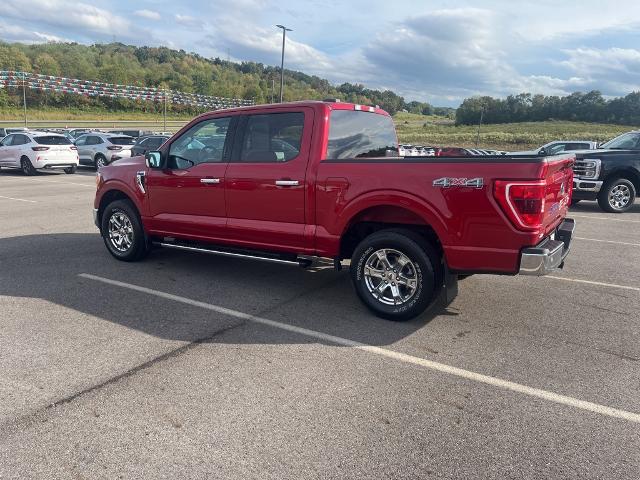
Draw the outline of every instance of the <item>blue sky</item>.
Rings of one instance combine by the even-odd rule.
[[[423,0],[369,1],[306,0],[197,0],[180,2],[165,0],[90,0],[3,0],[0,10],[0,38],[7,41],[36,42],[71,40],[86,44],[116,40],[137,45],[163,45],[195,52],[205,56],[257,61],[273,65],[279,64],[281,35],[274,25],[280,23],[294,29],[288,36],[286,66],[338,82],[362,83],[373,88],[389,88],[412,100],[428,101],[436,105],[456,105],[464,98],[475,95],[503,96],[522,92],[560,94],[598,89],[608,96],[619,96],[640,89],[640,1],[584,1]]]

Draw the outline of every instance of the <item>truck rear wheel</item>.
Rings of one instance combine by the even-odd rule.
[[[356,292],[365,305],[377,315],[383,318],[396,321],[404,321],[416,317],[426,310],[438,293],[442,277],[439,258],[435,250],[426,240],[409,230],[395,229],[376,232],[365,238],[355,249],[351,263],[351,276]]]
[[[104,210],[101,221],[101,230],[104,242],[108,250],[116,259],[129,262],[142,259],[149,251],[149,247],[147,243],[142,225],[137,211],[132,203],[127,200],[116,200],[109,204]]]
[[[634,185],[630,180],[623,178],[617,178],[606,182],[598,195],[598,202],[600,207],[605,211],[612,213],[622,213],[627,211],[633,207],[635,201],[636,193]]]

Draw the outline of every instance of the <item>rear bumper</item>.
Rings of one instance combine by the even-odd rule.
[[[522,250],[521,255],[519,274],[523,275],[538,276],[546,275],[558,268],[562,268],[564,261],[570,250],[570,245],[575,227],[575,221],[567,217],[556,230],[553,236],[548,237],[535,247],[526,248]]]

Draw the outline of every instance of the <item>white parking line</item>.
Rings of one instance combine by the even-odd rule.
[[[620,245],[633,246],[640,247],[640,243],[632,243],[616,241],[605,240],[595,239],[580,237],[572,237],[575,239],[579,240],[595,242],[613,244]]]
[[[576,215],[572,213],[571,212],[570,217],[575,218],[580,218],[598,220],[614,221],[618,222],[635,223],[640,223],[640,220],[632,220],[620,218],[613,218],[597,216],[585,215]]]
[[[26,183],[37,182],[41,183],[56,184],[63,184],[74,185],[92,188],[95,188],[95,182],[88,184],[75,182],[71,182],[50,180],[39,179],[29,178],[30,179],[25,178],[5,177],[0,177],[0,179],[10,179],[15,182],[16,181],[22,181]]]
[[[5,199],[16,201],[32,203],[37,203],[36,201],[23,199],[16,198],[4,196],[0,196],[0,198]]]
[[[602,286],[611,288],[615,288],[634,291],[640,292],[640,287],[635,287],[615,284],[602,282],[591,281],[578,279],[575,279],[553,276],[550,275],[545,278],[570,282],[587,284],[591,285]]]
[[[640,414],[622,410],[535,388],[490,376],[405,354],[308,329],[279,322],[241,312],[140,286],[113,280],[89,274],[81,273],[80,277],[182,303],[248,321],[295,333],[327,342],[364,351],[381,356],[466,379],[538,398],[563,405],[633,422],[640,423]]]

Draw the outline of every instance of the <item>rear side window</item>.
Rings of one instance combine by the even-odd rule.
[[[398,155],[397,139],[392,117],[373,113],[351,110],[333,110],[331,114],[327,154],[327,158],[332,159],[367,158],[372,158]]]
[[[110,143],[117,145],[132,145],[135,143],[135,139],[128,137],[111,137],[107,139]]]
[[[241,149],[240,162],[287,162],[297,157],[300,152],[304,123],[304,113],[300,112],[280,113],[253,115],[248,117]]]
[[[58,136],[40,136],[38,137],[34,137],[34,141],[39,144],[46,145],[68,145],[72,143],[66,137]]]

